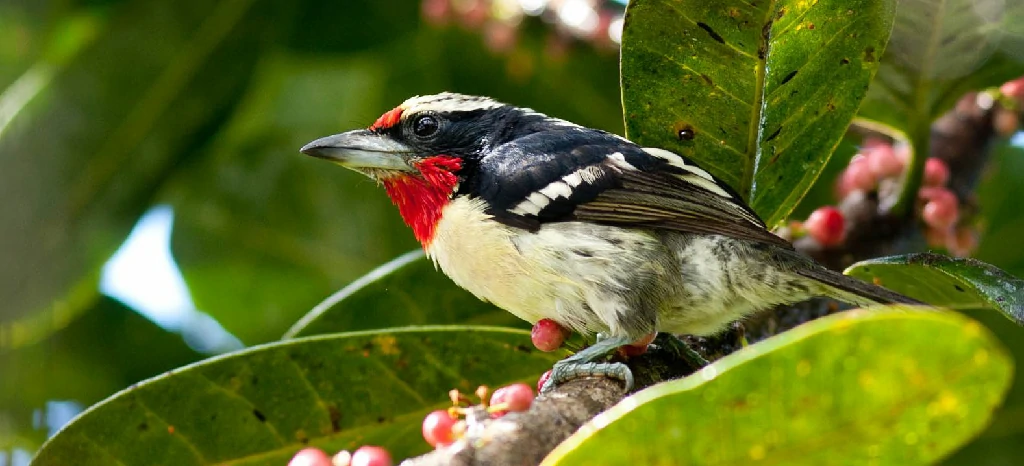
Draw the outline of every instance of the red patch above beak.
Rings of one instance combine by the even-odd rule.
[[[369,128],[371,131],[390,128],[397,124],[400,120],[403,110],[401,107],[397,107],[381,115]]]

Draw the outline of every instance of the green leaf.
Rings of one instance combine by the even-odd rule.
[[[998,341],[981,325],[959,314],[883,308],[835,314],[809,323],[725,357],[690,377],[654,386],[627,398],[589,423],[553,451],[543,464],[838,464],[927,464],[937,461],[981,431],[1010,386],[1014,364]],[[644,439],[643,449],[636,446],[637,438]]]
[[[47,426],[39,424],[39,414],[46,416],[47,403],[55,400],[72,401],[82,406],[92,405],[131,384],[179,366],[199,360],[203,356],[187,346],[181,335],[169,332],[115,300],[103,297],[80,317],[38,343],[11,350],[0,350],[0,371],[5,382],[0,385],[0,450],[16,447],[36,451],[47,437]]]
[[[80,37],[86,45],[55,44],[54,51],[25,73],[37,73],[32,79],[18,81],[4,94],[0,130],[0,211],[5,212],[0,231],[0,292],[5,298],[0,323],[18,322],[5,329],[6,346],[24,345],[41,336],[28,325],[19,325],[23,319],[61,324],[95,301],[100,268],[123,240],[138,217],[147,207],[167,172],[189,154],[197,139],[217,126],[245,86],[245,80],[256,61],[259,41],[273,36],[276,26],[272,14],[281,10],[268,0],[233,0],[214,3],[198,0],[129,2],[113,7],[110,20],[80,30],[72,27],[66,37]],[[254,4],[267,5],[259,15],[249,13]]]
[[[429,450],[419,433],[424,414],[450,404],[447,394],[453,387],[469,393],[481,384],[496,385],[534,378],[552,365],[556,357],[530,349],[527,331],[474,327],[424,327],[315,337],[278,342],[219,357],[173,371],[130,388],[83,413],[46,444],[32,463],[36,466],[52,465],[169,464],[182,466],[220,464],[281,466],[303,446],[316,446],[330,452],[368,444],[385,445],[397,459]]]
[[[1024,74],[1024,58],[1020,51],[1020,41],[1007,34],[1020,27],[1020,16],[1024,14],[1024,2],[1017,1],[935,0],[902,0],[889,45],[882,59],[877,78],[872,84],[859,114],[914,135],[916,126],[926,125],[952,107],[965,92],[999,84]]]
[[[872,281],[892,290],[936,306],[957,309],[976,309],[985,308],[997,310],[1020,325],[1024,325],[1024,281],[979,260],[968,258],[957,258],[931,253],[916,253],[907,255],[885,257],[858,262],[847,269],[844,273],[868,281]]]
[[[853,116],[878,65],[892,25],[895,3],[890,0],[842,0],[754,2],[739,1],[633,0],[628,7],[623,34],[621,67],[623,103],[628,137],[642,145],[669,148],[692,159],[739,191],[770,226],[784,220],[818,177]],[[678,132],[689,128],[695,133],[692,140],[679,139]]]
[[[283,337],[289,338],[345,331],[376,329],[402,325],[446,324],[477,324],[522,326],[523,322],[509,313],[479,299],[456,285],[434,267],[421,250],[414,250],[386,263],[350,284],[321,303],[294,325]]]

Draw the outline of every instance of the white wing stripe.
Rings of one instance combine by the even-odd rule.
[[[538,215],[542,208],[528,199],[519,203],[516,207],[511,210],[512,213],[519,215]]]
[[[669,164],[678,168],[688,171],[709,181],[714,182],[714,178],[707,172],[699,167],[690,164],[686,164],[684,160],[678,155],[665,149],[655,148],[643,148],[644,151],[653,156],[668,161]]]
[[[636,170],[636,167],[632,165],[626,161],[624,155],[620,152],[616,152],[609,155],[608,158],[612,163],[612,164],[621,169],[632,170]]]
[[[572,193],[572,189],[566,181],[559,180],[554,182],[543,188],[539,192],[551,200],[557,199],[559,197],[564,197],[566,198],[570,197]],[[538,193],[533,193],[530,197],[532,198]]]
[[[700,187],[708,191],[710,191],[720,196],[728,199],[732,199],[728,192],[712,181],[703,178],[696,175],[678,175],[679,178],[689,183]]]

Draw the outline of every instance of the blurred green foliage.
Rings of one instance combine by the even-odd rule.
[[[382,192],[367,179],[301,156],[296,149],[315,137],[369,124],[376,116],[410,96],[447,90],[491,96],[588,125],[622,134],[617,52],[577,43],[564,54],[551,52],[550,27],[533,20],[523,23],[515,48],[499,53],[489,50],[478,32],[454,24],[439,28],[422,20],[419,0],[347,2],[244,0],[209,2],[197,0],[6,0],[0,1],[0,300],[0,449],[36,450],[47,435],[37,419],[48,400],[70,400],[86,407],[137,381],[202,358],[180,338],[97,292],[99,271],[142,213],[160,203],[171,205],[177,213],[172,248],[197,305],[249,346],[277,339],[319,301],[375,267],[416,246]],[[1019,240],[1024,234],[1019,186],[1024,186],[1024,156],[1019,148],[1002,150],[980,196],[987,228],[979,258],[1024,277],[1024,256]],[[980,439],[953,458],[951,463],[1004,464],[1022,455],[1024,387],[1019,381],[1011,390],[1006,409]],[[796,212],[834,201],[830,183],[853,151],[845,142]],[[981,318],[1010,347],[1016,360],[1024,362],[1024,332],[995,315]],[[389,319],[360,318],[357,306],[346,307],[354,328],[370,328]],[[423,260],[413,266],[430,273]]]

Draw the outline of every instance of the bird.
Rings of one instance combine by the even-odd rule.
[[[606,361],[618,349],[655,332],[710,336],[754,313],[815,297],[829,297],[858,306],[919,302],[881,287],[831,271],[794,250],[792,244],[773,233],[733,188],[679,153],[660,148],[644,147],[620,136],[485,97],[446,92],[412,97],[378,117],[370,126],[316,139],[299,150],[376,179],[435,266],[468,292],[531,323],[548,318],[573,331],[598,337],[594,344],[556,363],[542,393],[576,377],[599,375],[621,380],[628,391],[633,385],[633,375],[624,363]]]

